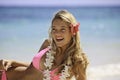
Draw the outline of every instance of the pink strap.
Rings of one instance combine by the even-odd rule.
[[[0,71],[2,71],[2,73],[1,80],[7,80],[5,70],[1,70]]]
[[[46,53],[49,49],[50,48],[46,48],[42,50],[37,54],[35,55],[32,62],[34,67],[39,70],[40,68],[39,69],[39,64],[40,60],[44,53]]]
[[[34,56],[32,63],[35,68],[39,70],[40,70],[39,63],[41,58],[49,49],[50,48],[46,48],[42,50],[40,52]],[[55,68],[57,69],[52,70],[50,74],[51,74],[51,76],[52,80],[59,80],[60,73],[59,75],[55,75],[55,72],[59,69]]]
[[[61,74],[56,75],[55,72],[59,69],[57,68],[53,70],[52,70],[50,74],[51,74],[52,80],[61,80],[59,79],[60,75]]]

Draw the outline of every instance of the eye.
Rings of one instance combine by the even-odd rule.
[[[67,30],[63,28],[63,29],[60,30],[63,32],[65,32]]]
[[[56,29],[54,28],[52,28],[52,32],[55,33],[56,31]]]

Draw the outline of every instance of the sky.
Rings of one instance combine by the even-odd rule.
[[[0,0],[0,6],[120,6],[120,0]]]

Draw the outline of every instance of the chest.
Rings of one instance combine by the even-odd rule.
[[[55,55],[54,58],[51,70],[53,70],[57,68],[61,65],[64,60],[62,59],[64,59],[64,55]],[[43,56],[40,61],[40,68],[41,70],[45,70],[46,68],[44,64],[46,61],[46,55],[43,55]]]

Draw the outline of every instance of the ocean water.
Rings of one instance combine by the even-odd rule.
[[[88,57],[90,62],[88,69],[88,80],[120,80],[120,7],[0,7],[0,59],[11,59],[21,61],[31,62],[32,59],[39,49],[43,41],[47,38],[48,38],[48,30],[51,25],[51,22],[52,18],[57,11],[62,9],[66,9],[72,13],[76,18],[79,23],[80,21],[80,33],[81,45],[84,51]]]

